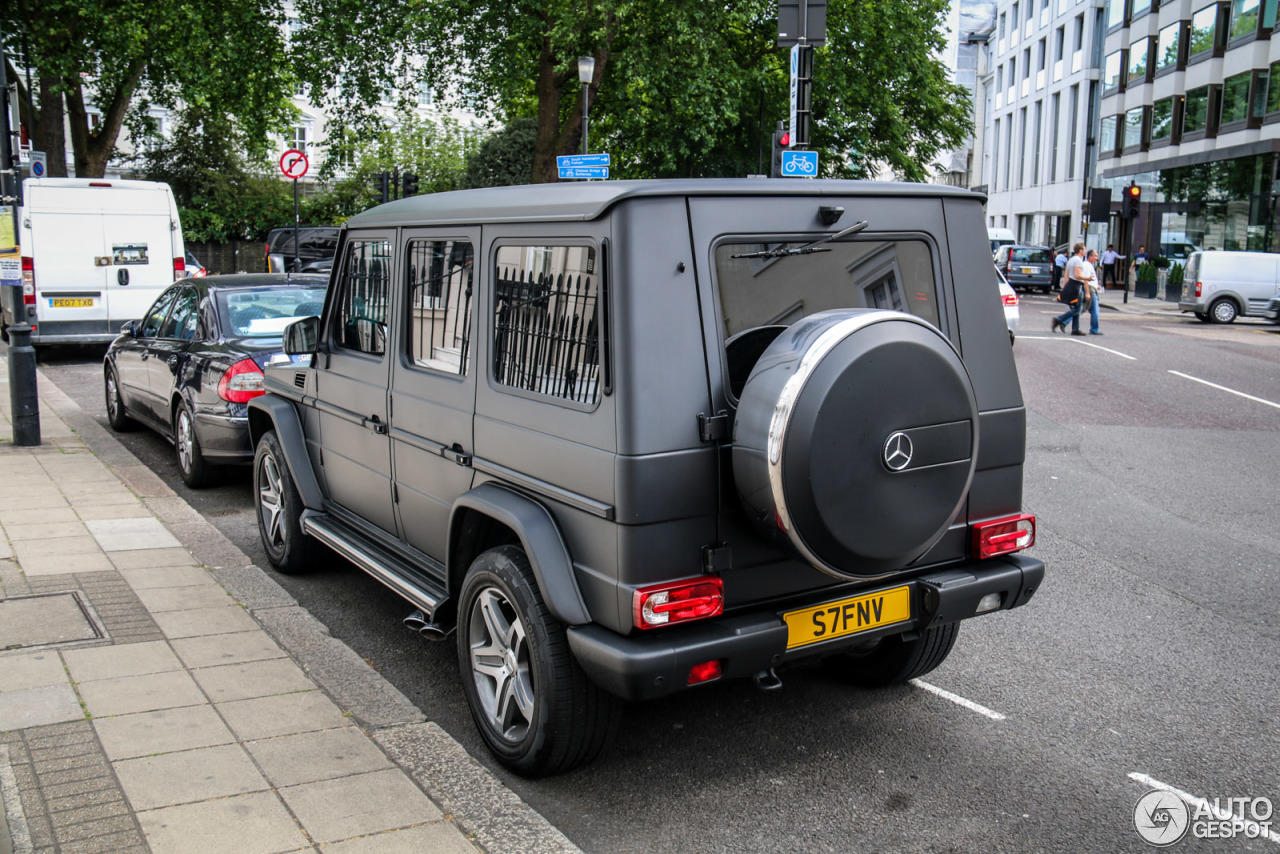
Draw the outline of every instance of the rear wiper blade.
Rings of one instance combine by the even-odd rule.
[[[831,251],[830,248],[822,248],[821,244],[836,240],[858,233],[868,226],[868,222],[863,220],[841,231],[826,236],[804,246],[789,249],[781,246],[775,248],[749,253],[732,254],[731,258],[776,258],[794,255],[799,255]]]

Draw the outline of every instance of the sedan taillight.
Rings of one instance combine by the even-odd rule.
[[[221,378],[218,385],[219,397],[229,402],[242,403],[265,393],[263,372],[252,359],[245,358],[233,364]]]
[[[1017,306],[1019,303],[1019,297],[1015,294],[1007,294],[1002,296],[1003,304],[1006,306]]]

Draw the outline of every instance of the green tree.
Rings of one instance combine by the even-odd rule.
[[[12,49],[24,33],[30,44],[30,62],[39,80],[39,104],[33,116],[28,108],[24,78],[10,65],[10,79],[19,81],[21,118],[33,131],[34,139],[50,153],[50,174],[60,175],[65,156],[64,119],[68,120],[76,175],[101,178],[127,121],[133,128],[144,129],[147,109],[152,105],[174,108],[181,100],[238,118],[239,142],[253,154],[265,150],[270,133],[284,127],[293,110],[288,98],[294,85],[283,34],[279,0],[224,0],[192,3],[187,0],[13,0],[0,6],[0,23]]]
[[[537,133],[537,119],[532,117],[512,119],[505,127],[488,137],[469,158],[460,185],[465,188],[517,185],[530,183],[532,179],[532,165]]]

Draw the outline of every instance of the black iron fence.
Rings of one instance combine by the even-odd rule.
[[[589,275],[531,275],[528,271],[499,270],[495,286],[495,333],[493,363],[497,381],[510,386],[591,405],[598,400],[600,365],[598,295],[597,277]]]

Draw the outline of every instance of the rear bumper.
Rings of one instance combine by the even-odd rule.
[[[745,677],[794,660],[835,651],[876,638],[916,631],[977,616],[976,607],[983,597],[993,593],[1001,594],[1001,607],[987,613],[1018,607],[1028,602],[1043,580],[1044,563],[1018,554],[931,573],[906,581],[844,594],[842,598],[905,586],[911,587],[911,619],[884,627],[788,650],[788,629],[780,611],[753,611],[668,630],[656,635],[622,636],[596,625],[568,627],[567,633],[571,650],[589,677],[601,688],[627,700],[651,699],[685,689],[691,666],[714,659],[721,662],[723,678]],[[814,597],[811,602],[793,604],[792,610],[823,603],[823,597]]]
[[[1180,301],[1178,304],[1179,309],[1184,312],[1207,313],[1207,305],[1199,301],[1192,302]]]
[[[195,417],[197,435],[200,441],[202,454],[220,464],[246,464],[253,461],[254,450],[250,442],[247,416],[231,416],[201,412],[196,412]]]

